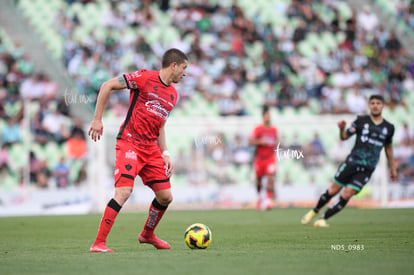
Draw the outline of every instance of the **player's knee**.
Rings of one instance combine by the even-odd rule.
[[[168,189],[163,189],[155,191],[155,195],[157,202],[164,206],[167,206],[172,202],[173,198],[172,193],[170,188],[166,188]]]
[[[342,198],[346,200],[348,200],[352,198],[352,196],[358,193],[359,192],[351,188],[347,187],[348,188],[345,188],[341,195]]]
[[[159,196],[158,195],[157,200],[161,205],[165,206],[168,206],[172,201],[173,199],[172,194],[164,194],[166,195]]]
[[[123,205],[128,199],[132,193],[133,192],[133,188],[131,187],[119,187],[115,189],[115,194],[114,199],[121,205]]]
[[[334,183],[333,182],[329,188],[328,187],[328,192],[330,196],[335,196],[342,188],[341,186]]]

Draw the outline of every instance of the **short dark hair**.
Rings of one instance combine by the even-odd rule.
[[[270,111],[270,110],[269,106],[265,105],[264,105],[262,109],[262,115],[263,115],[268,112]]]
[[[369,98],[369,102],[374,99],[380,100],[383,104],[384,102],[384,98],[383,96],[378,94],[373,94],[375,95],[371,95]]]
[[[175,62],[179,65],[180,64],[184,63],[188,58],[185,53],[180,50],[175,48],[171,48],[165,52],[162,58],[162,68],[166,68],[167,67],[171,64]]]

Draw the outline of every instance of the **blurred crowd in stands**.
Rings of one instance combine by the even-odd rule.
[[[414,2],[409,0],[397,0],[395,4],[396,12],[398,18],[403,20],[411,29],[414,29]]]
[[[71,116],[62,96],[58,96],[58,86],[39,70],[34,65],[27,50],[22,49],[18,42],[8,50],[0,36],[0,172],[3,188],[7,181],[22,186],[25,172],[29,175],[30,184],[39,188],[61,188],[81,183],[86,179],[84,161],[87,153],[86,142],[82,123]],[[7,188],[14,188],[11,183]],[[75,170],[74,164],[78,161],[77,166]]]
[[[130,0],[126,1],[110,1],[110,8],[103,17],[101,23],[108,31],[104,41],[92,32],[84,41],[74,40],[73,35],[82,25],[76,15],[61,12],[57,26],[61,35],[65,37],[64,62],[70,74],[76,79],[80,90],[95,95],[103,79],[139,68],[157,69],[159,65],[159,56],[164,48],[178,47],[190,56],[191,64],[186,81],[179,85],[181,104],[194,93],[201,93],[207,101],[217,103],[220,115],[243,115],[250,114],[242,97],[246,83],[267,83],[269,88],[263,95],[263,103],[281,109],[287,106],[298,108],[307,106],[310,99],[318,99],[320,113],[360,113],[364,111],[367,95],[373,93],[383,94],[390,106],[405,105],[404,92],[413,87],[414,60],[407,53],[394,33],[387,30],[368,6],[345,17],[337,7],[342,1],[292,0],[288,6],[281,2],[277,5],[278,11],[289,20],[279,27],[262,20],[261,11],[253,18],[247,18],[245,11],[235,2],[230,6],[213,5],[206,1],[182,1],[169,5],[169,1],[162,1],[162,16],[170,18],[172,26],[180,33],[177,39],[168,44],[158,41],[151,43],[138,31],[134,37],[126,35],[125,28],[157,28],[153,1]],[[337,46],[326,54],[314,47],[310,53],[304,53],[299,46],[310,34],[329,32],[335,37],[344,36]],[[247,49],[259,44],[261,49],[259,57],[252,59]],[[124,55],[130,55],[133,63],[123,68],[119,61]],[[324,19],[322,12],[333,13],[332,19]],[[112,104],[120,104],[125,113],[126,105],[115,100]]]

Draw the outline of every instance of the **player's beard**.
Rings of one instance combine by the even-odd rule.
[[[376,118],[381,116],[382,115],[382,111],[380,110],[376,112],[372,111],[371,110],[371,115]]]

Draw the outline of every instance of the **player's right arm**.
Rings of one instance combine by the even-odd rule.
[[[257,138],[250,137],[248,141],[249,144],[253,146],[257,146],[264,145],[264,143],[261,139]]]
[[[358,120],[357,118],[347,130],[346,128],[346,122],[343,120],[338,122],[338,125],[340,137],[341,140],[345,140],[349,139],[352,135],[356,133],[357,122]]]
[[[259,127],[256,127],[253,131],[251,135],[249,136],[248,140],[248,144],[253,146],[257,146],[264,145],[264,143],[262,139],[260,137],[260,132]]]
[[[127,88],[127,84],[123,75],[113,78],[103,83],[100,89],[98,96],[94,115],[88,134],[94,141],[98,141],[103,133],[102,115],[103,115],[104,108],[109,97],[109,96],[113,91]]]

